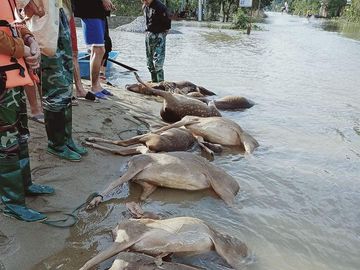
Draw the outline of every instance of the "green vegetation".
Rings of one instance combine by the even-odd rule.
[[[350,22],[360,23],[360,0],[352,0],[350,4],[347,4],[347,0],[288,0],[289,6],[289,12],[295,15],[304,16],[308,14],[314,15],[318,15],[322,17],[331,18],[339,17],[344,20]],[[282,6],[284,6],[285,0],[275,0],[271,5],[271,9],[275,11],[280,11]]]
[[[233,19],[233,28],[236,29],[246,29],[250,21],[250,18],[243,9],[239,8],[237,12],[234,14]]]
[[[292,14],[297,15],[304,16],[308,14],[319,14],[320,6],[320,1],[316,0],[295,0],[290,3],[290,12],[292,12]]]
[[[239,0],[207,0],[204,9],[204,20],[209,21],[232,22],[231,28],[236,29],[246,29],[250,19],[250,8],[239,8]],[[174,15],[174,17],[181,17],[187,19],[196,19],[198,0],[160,0],[164,2]],[[141,0],[112,0],[115,5],[116,5],[117,9],[114,14],[122,16],[140,16],[142,13],[142,4]],[[253,0],[253,9],[256,10],[260,7],[262,9],[267,6],[270,5],[273,0]],[[254,17],[253,21],[260,21],[259,12],[253,12]]]
[[[347,20],[347,21],[352,22],[360,23],[360,0],[352,0],[352,1],[351,5],[346,7],[343,12],[343,16],[341,16]]]
[[[140,0],[112,0],[112,1],[116,7],[116,11],[114,12],[113,13],[120,16],[140,16],[142,13],[142,8],[141,10],[142,4]]]
[[[347,5],[345,0],[288,0],[289,5],[289,9],[292,14],[303,16],[310,14],[331,18],[340,16],[347,21],[360,23],[360,0],[352,0],[351,4]],[[249,20],[249,9],[240,9],[238,0],[206,0],[207,4],[204,9],[204,19],[210,21],[218,21],[227,22],[232,21],[233,25],[233,28],[242,29]],[[185,18],[190,19],[196,19],[196,13],[198,2],[198,0],[162,0],[175,15],[179,15],[181,11],[186,10]],[[142,5],[141,0],[113,0],[113,1],[117,8],[115,14],[125,16],[140,16],[142,13],[141,7]],[[285,0],[253,0],[253,9],[257,11],[260,1],[260,10],[272,4],[272,10],[279,11],[284,4]]]
[[[341,15],[341,13],[346,5],[347,0],[324,0],[324,4],[327,8],[328,12],[328,16],[326,17],[337,17]]]

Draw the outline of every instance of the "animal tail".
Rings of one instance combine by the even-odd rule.
[[[251,135],[244,131],[243,132],[239,134],[240,141],[244,148],[247,153],[252,153],[256,147],[257,148],[259,145],[259,144],[256,139],[251,136]]]
[[[216,95],[215,93],[201,86],[198,86],[199,92],[205,96],[211,96]]]
[[[240,189],[240,187],[236,180],[230,175],[228,174],[223,170],[219,168],[213,168],[212,171],[213,176],[209,176],[208,179],[212,188],[225,203],[231,206],[235,203],[234,202],[235,197]]]
[[[134,72],[134,74],[138,82],[144,86],[147,91],[146,91],[149,95],[151,94],[156,96],[160,96],[163,97],[168,95],[171,94],[165,91],[161,90],[160,90],[153,88],[149,87],[145,82],[143,82],[139,75],[138,76],[137,72]]]
[[[244,243],[238,239],[225,234],[222,234],[213,229],[209,227],[210,232],[210,236],[214,245],[215,251],[232,267],[237,270],[242,269],[246,266],[246,262],[249,255],[249,250],[245,243]]]

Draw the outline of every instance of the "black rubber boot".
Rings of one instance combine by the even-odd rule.
[[[81,155],[82,156],[87,154],[88,152],[86,148],[78,145],[76,144],[75,143],[72,137],[72,106],[70,106],[66,109],[65,110],[65,135],[66,145],[73,151]]]
[[[23,181],[21,169],[19,160],[17,155],[12,156],[14,157],[0,158],[0,186],[1,202],[5,205],[4,214],[8,216],[14,217],[20,220],[31,222],[43,221],[48,217],[36,211],[25,206],[25,194]]]
[[[22,175],[25,192],[26,195],[37,195],[50,194],[54,193],[54,188],[45,185],[35,184],[32,182],[30,166],[30,163],[28,151],[28,145],[26,141],[24,142],[20,142],[19,144],[20,148],[19,155],[19,162]]]
[[[48,145],[47,152],[54,155],[66,160],[73,161],[80,161],[81,159],[80,154],[76,153],[66,146],[65,118],[65,110],[58,112],[53,112],[44,110],[45,126],[48,138]]]
[[[161,82],[164,81],[164,73],[163,69],[156,72],[157,79],[157,82]]]
[[[152,82],[156,83],[157,81],[158,83],[158,77],[156,72],[151,72],[151,76]]]

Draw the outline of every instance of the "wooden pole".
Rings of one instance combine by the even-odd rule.
[[[253,12],[253,8],[251,7],[250,21],[247,29],[247,35],[250,35],[252,24],[252,18]]]
[[[198,0],[198,21],[202,21],[202,0]]]

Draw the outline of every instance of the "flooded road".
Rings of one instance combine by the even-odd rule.
[[[225,169],[238,180],[241,187],[234,208],[230,208],[213,196],[205,196],[202,192],[187,194],[181,191],[158,190],[150,198],[143,208],[173,216],[192,216],[202,218],[218,229],[244,241],[252,251],[253,261],[244,269],[259,270],[279,269],[284,270],[360,270],[360,209],[360,42],[347,38],[336,33],[323,31],[316,23],[293,16],[270,13],[266,23],[262,25],[263,31],[254,31],[248,36],[235,31],[176,25],[176,29],[183,34],[168,35],[165,68],[165,78],[172,81],[188,80],[214,91],[220,96],[231,95],[241,95],[256,102],[254,107],[244,112],[227,112],[222,115],[235,121],[259,141],[260,146],[252,155],[224,154],[216,158],[214,163]],[[83,214],[79,225],[72,229],[65,249],[37,265],[32,269],[71,269],[85,260],[82,254],[89,249],[95,254],[112,243],[109,230],[113,228],[125,209],[119,198],[102,205],[97,213]],[[138,69],[143,79],[150,79],[146,67],[144,40],[143,34],[122,32],[114,30],[112,34],[114,48],[121,52],[118,60]],[[227,269],[220,260],[212,254],[187,261],[209,269]],[[115,73],[111,79],[120,86],[136,81],[131,74]],[[131,186],[131,199],[139,196],[139,188]],[[107,261],[98,269],[105,269],[112,264]],[[120,196],[127,196],[127,190],[122,190]]]
[[[288,269],[317,270],[360,269],[359,251],[360,247],[360,90],[360,42],[332,32],[323,31],[316,20],[309,20],[293,16],[270,13],[266,24],[262,25],[263,31],[255,31],[249,36],[232,31],[190,27],[177,27],[182,34],[168,36],[165,76],[169,80],[188,80],[206,87],[220,95],[242,95],[255,101],[257,105],[245,112],[224,113],[224,116],[236,121],[259,141],[261,146],[251,156],[225,155],[216,158],[214,163],[226,169],[239,180],[242,191],[237,197],[236,209],[228,209],[225,205],[210,198],[192,201],[165,203],[160,194],[151,203],[162,204],[161,209],[181,215],[193,215],[204,218],[223,230],[244,240],[255,254],[255,262],[248,269]],[[120,33],[116,45],[124,54],[123,61],[129,61],[142,71],[143,76],[149,76],[145,67],[143,38],[141,34]],[[118,77],[119,82],[134,81],[131,77]]]

